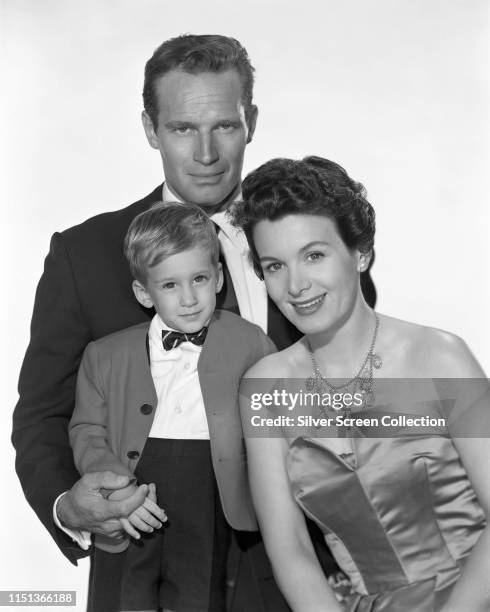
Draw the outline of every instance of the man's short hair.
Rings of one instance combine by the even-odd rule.
[[[254,71],[246,50],[236,39],[220,35],[194,35],[186,34],[165,41],[157,48],[146,64],[145,69],[143,96],[144,107],[156,130],[158,126],[158,118],[159,108],[155,85],[157,79],[169,72],[177,69],[190,74],[199,74],[205,72],[221,73],[234,68],[237,71],[242,83],[242,101],[247,115],[251,107],[253,95]]]
[[[159,201],[148,210],[135,217],[129,227],[124,240],[124,253],[129,263],[132,276],[145,286],[147,279],[148,269],[158,264],[165,259],[178,253],[200,246],[209,251],[213,265],[217,266],[219,261],[219,243],[214,224],[200,208],[192,204],[187,204],[176,202],[165,203]]]

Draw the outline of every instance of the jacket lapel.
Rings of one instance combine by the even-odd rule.
[[[132,352],[132,361],[131,366],[133,375],[132,380],[139,386],[141,394],[141,404],[147,403],[153,406],[153,413],[152,422],[156,411],[158,400],[151,372],[149,352],[148,329],[150,325],[145,325],[144,336],[136,343]]]
[[[198,362],[198,372],[205,409],[208,421],[219,412],[219,408],[223,403],[223,382],[230,368],[230,361],[233,357],[233,347],[229,346],[223,326],[219,324],[218,315],[215,313],[210,323],[205,343]]]

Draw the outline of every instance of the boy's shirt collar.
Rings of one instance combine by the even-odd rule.
[[[150,362],[152,363],[156,361],[178,361],[182,356],[183,352],[200,353],[203,347],[201,346],[197,346],[190,342],[181,343],[178,347],[170,350],[166,350],[163,348],[162,337],[162,331],[165,330],[178,331],[166,325],[159,316],[160,315],[156,314],[151,321],[148,333],[148,339],[150,347]]]
[[[155,327],[158,331],[161,337],[162,331],[171,331],[175,332],[182,333],[181,330],[178,330],[167,324],[162,320],[158,313],[155,313],[150,325],[153,325],[153,319],[155,319]],[[203,327],[209,327],[212,321],[215,317],[214,312],[210,319]]]
[[[197,367],[201,355],[202,347],[189,342],[185,342],[170,350],[164,350],[162,342],[162,329],[169,329],[163,322],[159,315],[155,314],[150,324],[148,338],[151,374],[158,399],[158,403],[149,436],[159,438],[192,439],[209,439],[209,433],[205,408],[203,401]]]

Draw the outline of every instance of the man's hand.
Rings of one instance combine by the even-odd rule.
[[[119,537],[124,533],[119,518],[127,516],[144,503],[148,492],[148,485],[140,485],[131,496],[119,501],[113,501],[105,499],[99,489],[119,490],[127,487],[130,481],[129,477],[107,471],[87,473],[68,491],[59,499],[56,510],[60,522],[67,528],[77,530],[84,530],[112,537]]]

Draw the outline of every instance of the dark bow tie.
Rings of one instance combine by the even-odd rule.
[[[198,346],[202,346],[204,343],[208,329],[207,327],[204,327],[197,332],[192,333],[188,333],[166,330],[162,330],[162,338],[163,348],[167,351],[177,347],[182,343],[188,341]]]

